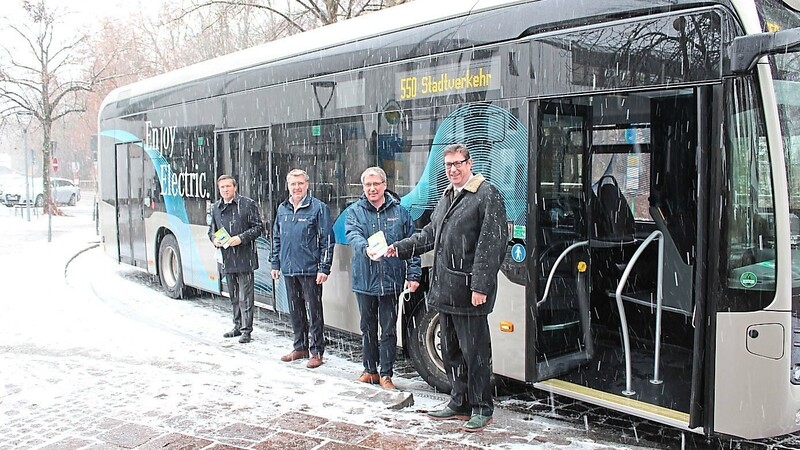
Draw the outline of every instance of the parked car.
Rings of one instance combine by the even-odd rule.
[[[19,204],[26,204],[29,200],[26,194],[29,192],[35,206],[39,207],[43,206],[44,200],[44,196],[42,190],[43,180],[39,177],[30,180],[30,185],[26,193],[25,181],[25,177],[16,177],[6,181],[3,185],[2,200],[5,205],[9,207]],[[51,178],[50,182],[51,190],[51,196],[56,204],[75,205],[81,198],[80,188],[70,180],[61,178]]]
[[[21,191],[24,195],[25,185],[25,177],[17,174],[1,175],[0,178],[0,202],[10,207],[19,202],[20,198],[19,194]]]
[[[54,200],[58,204],[65,204],[73,206],[81,199],[81,194],[79,186],[75,185],[71,180],[60,178],[51,178],[51,194]]]

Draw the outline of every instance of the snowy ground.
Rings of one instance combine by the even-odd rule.
[[[329,352],[321,369],[309,370],[302,361],[285,364],[278,359],[292,345],[289,337],[257,324],[252,344],[243,345],[221,337],[231,327],[228,312],[191,300],[171,300],[144,282],[142,272],[110,261],[100,250],[91,213],[92,194],[86,192],[78,207],[63,207],[66,217],[52,217],[52,242],[47,242],[48,216],[33,216],[30,222],[14,213],[14,209],[0,206],[0,275],[3,285],[0,306],[0,448],[135,448],[162,432],[177,433],[203,443],[190,448],[282,448],[269,444],[284,436],[309,444],[302,448],[619,448],[617,443],[601,441],[562,422],[498,408],[495,424],[482,433],[465,435],[455,424],[430,421],[422,412],[443,405],[447,397],[433,392],[419,380],[396,377],[395,383],[406,393],[394,394],[353,381],[361,371],[358,363]],[[390,407],[401,403],[412,393],[415,405],[395,410]]]

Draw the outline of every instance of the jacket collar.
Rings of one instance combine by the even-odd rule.
[[[486,180],[484,176],[480,174],[473,174],[473,175],[464,186],[462,189],[473,193],[477,192],[480,185]],[[448,194],[455,189],[452,183],[445,189],[444,194]]]
[[[384,210],[395,203],[397,200],[393,192],[391,192],[387,189],[384,193],[384,203],[376,210],[379,212]],[[361,206],[367,209],[375,210],[376,209],[369,201],[366,197],[366,194],[362,194],[359,202]]]
[[[302,199],[297,208],[298,209],[304,208],[310,205],[312,196],[311,195],[309,191],[303,199]],[[290,208],[294,209],[294,204],[293,204],[291,196],[290,195],[284,203],[290,207]]]
[[[238,204],[240,196],[241,195],[237,193],[231,200],[230,204]],[[227,204],[229,204],[224,201],[224,199],[220,198],[219,202],[220,206],[223,206]]]

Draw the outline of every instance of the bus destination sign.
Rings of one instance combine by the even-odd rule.
[[[402,100],[411,100],[415,99],[493,90],[498,89],[500,84],[499,55],[496,55],[489,59],[473,61],[466,63],[455,63],[435,66],[403,72],[396,76],[396,97]]]

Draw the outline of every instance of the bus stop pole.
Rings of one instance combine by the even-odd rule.
[[[52,185],[52,161],[51,164],[47,164],[48,177],[49,185],[43,188],[49,190],[48,194],[45,198],[50,199],[47,205],[48,215],[48,228],[47,239],[48,243],[51,242],[52,232],[52,208],[55,203],[54,199],[52,197],[52,189],[50,189],[50,185]]]
[[[30,222],[31,192],[30,183],[31,185],[30,172],[31,172],[30,165],[30,152],[27,147],[28,143],[27,137],[28,133],[27,127],[25,127],[23,132],[24,138],[25,169],[25,180],[26,202],[25,206],[26,212],[26,218],[28,222]]]

